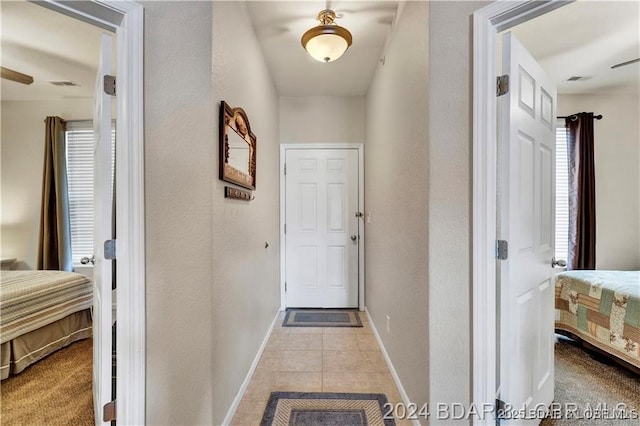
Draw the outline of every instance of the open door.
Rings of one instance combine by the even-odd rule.
[[[499,354],[499,399],[505,403],[508,409],[502,416],[509,424],[538,424],[554,399],[554,290],[552,262],[554,253],[555,155],[555,143],[556,87],[529,53],[511,34],[503,35],[503,75],[509,75],[509,91],[499,98],[498,186],[498,238],[506,243],[499,242],[498,274],[500,307]]]
[[[106,242],[113,239],[112,220],[113,216],[112,195],[111,137],[112,97],[104,92],[104,75],[111,75],[112,37],[103,33],[102,37],[95,93],[94,116],[94,172],[94,212],[95,226],[94,251],[95,255],[94,276],[93,335],[93,381],[95,425],[109,424],[103,421],[103,407],[111,401],[112,323],[112,262]]]

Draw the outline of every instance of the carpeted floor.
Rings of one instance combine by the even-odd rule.
[[[558,426],[582,424],[595,425],[610,425],[614,426],[631,425],[639,425],[638,417],[627,419],[613,419],[613,414],[625,413],[633,417],[640,414],[640,377],[618,366],[611,361],[601,362],[593,358],[575,342],[561,336],[555,346],[555,402],[560,408],[556,419],[547,418],[542,421],[541,426]],[[570,418],[572,412],[579,416],[586,414],[588,418]],[[619,404],[624,404],[620,410],[615,409]],[[595,419],[598,414],[606,419]],[[609,410],[609,415],[604,412],[604,407]]]
[[[2,381],[0,397],[0,425],[94,425],[92,386],[92,339],[84,339],[54,353],[28,368],[21,373]]]

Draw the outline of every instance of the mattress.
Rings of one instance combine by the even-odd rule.
[[[560,273],[556,277],[556,297],[555,301],[556,315],[555,330],[570,332],[590,344],[640,369],[640,271],[605,271],[581,270]]]
[[[91,309],[93,297],[93,285],[90,280],[79,274],[61,271],[0,271],[0,380],[22,371],[30,365],[53,352],[78,340],[91,337],[92,331]]]
[[[91,281],[83,275],[62,271],[1,271],[0,280],[1,284],[0,293],[0,343],[5,343],[15,338],[66,317],[70,314],[91,308],[93,299],[93,286]]]

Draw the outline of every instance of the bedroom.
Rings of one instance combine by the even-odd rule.
[[[69,269],[89,279],[75,284],[82,287],[83,308],[91,307],[93,299],[93,266],[90,258],[93,253],[93,142],[88,142],[93,130],[94,89],[101,35],[107,31],[28,2],[11,2],[2,4],[2,47],[3,53],[2,108],[2,216],[3,304],[2,367],[3,391],[7,389],[6,383],[21,374],[27,367],[64,347],[79,353],[84,360],[88,356],[87,374],[91,374],[91,339],[96,316],[84,309],[82,320],[64,327],[61,317],[79,317],[73,305],[50,314],[39,324],[49,328],[60,327],[62,335],[53,332],[37,342],[24,340],[36,325],[22,326],[10,333],[10,305],[17,306],[17,299],[10,301],[7,296],[15,293],[16,298],[24,297],[26,293],[19,283],[22,278],[30,281],[35,269]],[[67,152],[68,200],[70,221],[69,240],[74,256],[56,260],[48,254],[59,250],[41,250],[39,246],[43,184],[43,164],[46,132],[55,119],[45,122],[45,117],[59,117],[66,128]],[[43,282],[40,287],[43,294],[40,307],[33,306],[27,313],[40,315],[52,309],[52,299],[66,304],[73,295],[63,298],[64,289],[51,293],[54,287]],[[5,67],[33,78],[31,85],[5,79]],[[80,397],[81,405],[91,408],[92,391],[90,385]],[[20,331],[22,341],[11,340]],[[116,311],[114,295],[111,310]],[[65,382],[65,386],[73,386],[73,382]],[[8,284],[13,283],[10,294]],[[81,370],[85,366],[73,366]]]
[[[182,337],[182,331],[170,327],[165,327],[164,322],[160,319],[168,313],[178,316],[182,316],[186,315],[190,326],[200,329],[207,330],[204,324],[201,327],[201,317],[203,313],[208,311],[210,296],[209,283],[204,275],[198,277],[192,281],[198,283],[208,283],[197,287],[196,293],[204,296],[200,302],[196,303],[193,299],[192,292],[184,292],[184,294],[177,291],[171,282],[179,278],[177,275],[171,275],[178,273],[170,271],[168,266],[164,269],[161,265],[170,265],[176,262],[181,265],[185,265],[185,271],[191,271],[200,266],[201,257],[203,252],[208,259],[211,250],[218,250],[218,243],[213,244],[215,248],[211,248],[211,241],[204,241],[201,237],[203,233],[201,229],[197,229],[193,226],[184,227],[184,218],[191,218],[194,214],[199,223],[205,230],[204,234],[208,234],[207,230],[211,227],[208,216],[210,212],[204,213],[200,216],[193,212],[182,212],[180,205],[189,201],[189,196],[179,197],[178,201],[166,199],[163,195],[166,186],[173,188],[178,184],[172,184],[171,180],[180,180],[180,188],[185,188],[187,181],[180,178],[181,175],[175,174],[165,177],[165,169],[173,163],[162,161],[166,157],[173,156],[180,159],[181,163],[195,164],[206,167],[199,162],[200,158],[196,158],[195,154],[192,156],[187,155],[180,150],[178,148],[174,151],[169,148],[170,144],[169,136],[164,136],[160,134],[160,130],[155,130],[156,126],[166,133],[168,129],[156,113],[156,118],[150,128],[154,130],[149,130],[149,150],[154,161],[161,160],[159,165],[151,165],[151,172],[148,180],[150,188],[150,194],[149,199],[154,208],[154,213],[150,213],[150,228],[153,232],[153,236],[149,238],[155,243],[150,250],[150,254],[153,255],[154,262],[150,262],[149,270],[153,277],[154,284],[159,284],[154,286],[153,290],[149,290],[149,297],[150,301],[149,305],[151,309],[150,318],[157,320],[150,324],[149,329],[150,333],[156,337],[150,339],[148,344],[151,349],[155,349],[150,357],[150,370],[154,372],[154,380],[150,381],[150,385],[160,382],[167,385],[179,380],[166,371],[166,364],[172,358],[171,354],[176,357],[179,355],[188,355],[200,361],[206,362],[196,356],[184,353],[176,346],[163,344],[161,337],[168,329],[171,335],[175,335],[180,340],[184,339],[183,343],[189,342],[188,336]],[[468,156],[466,148],[463,148],[458,145],[466,145],[466,140],[463,134],[462,136],[456,134],[451,137],[445,137],[446,143],[442,141],[442,147],[436,144],[433,154],[435,159],[444,157],[447,158],[451,149],[454,151],[450,154],[457,157],[451,161],[461,161],[461,168],[466,170],[464,159]],[[175,23],[162,13],[165,9],[160,10],[160,5],[156,10],[153,6],[149,6],[149,19],[152,24],[151,28],[158,32],[153,34],[155,36],[161,35],[162,31],[160,27],[170,26]],[[159,251],[168,244],[177,243],[184,240],[185,232],[192,239],[199,243],[198,249],[186,250],[182,253],[161,254]],[[445,283],[449,286],[459,282],[461,283],[466,282],[464,270],[459,272],[461,276],[455,275],[453,277],[444,274],[450,274],[449,270],[452,269],[450,264],[444,263],[442,267],[443,278],[446,278]],[[178,413],[188,417],[190,412],[198,412],[198,403],[190,401],[184,403],[184,408],[172,409],[161,409],[160,412],[172,411],[173,415],[178,416]],[[450,191],[451,187],[442,180],[446,178],[441,178],[434,176],[432,182],[431,187],[432,195],[434,190],[442,192],[441,196]],[[203,140],[208,137],[209,131],[204,128],[212,123],[207,123],[207,117],[213,113],[209,108],[202,108],[208,112],[203,111],[199,118],[201,119],[203,124],[196,126],[199,130],[204,135]],[[196,193],[199,199],[208,200],[210,196],[210,188],[205,188],[204,185],[196,188],[192,188],[186,193]],[[460,189],[461,195],[457,197],[453,193],[454,203],[458,202],[460,206],[464,206],[468,197],[466,191],[464,183]],[[460,254],[464,260],[468,250],[464,242],[462,244],[463,248],[459,250],[451,250],[451,246],[447,251],[442,253],[442,257],[452,252]],[[199,38],[194,35],[193,38],[197,38],[197,41],[202,43],[203,46],[199,52],[204,56],[208,55],[206,40],[207,34]],[[210,354],[211,348],[209,348],[206,342],[197,345],[203,354],[201,358],[207,358]],[[168,75],[162,74],[159,76],[151,76],[150,80],[155,83],[164,82],[174,75]],[[156,41],[151,44],[150,50],[157,55],[152,57],[162,58],[160,47],[156,46],[161,42]],[[211,381],[207,374],[202,377],[189,377],[196,382],[200,381],[207,382]],[[178,383],[185,383],[180,389],[184,391],[186,395],[189,395],[189,389],[186,384],[192,380],[178,381]],[[438,242],[445,243],[447,240],[443,235],[441,240],[437,238],[432,242],[435,246],[439,246]],[[159,95],[150,92],[149,97],[156,100],[156,104],[160,104]],[[186,102],[182,96],[183,90],[176,90],[179,102]],[[160,397],[151,400],[158,400],[166,402],[166,404],[158,403],[161,405],[171,406],[170,402],[163,399],[161,395],[155,395]],[[434,11],[434,16],[443,17],[444,11],[442,9]],[[172,137],[179,137],[180,134],[170,130],[168,134]],[[454,183],[465,180],[454,176],[446,176],[453,178]],[[170,295],[174,304],[169,305],[166,295]],[[195,87],[190,95],[194,96],[200,93]],[[206,7],[202,6],[200,10],[205,17],[206,15]],[[202,30],[206,32],[207,26],[207,22],[202,23]],[[203,170],[202,181],[206,181],[208,177]],[[198,148],[205,150],[206,146],[203,142]],[[456,123],[460,116],[459,113],[451,116],[455,117]],[[206,68],[208,64],[204,60],[201,68]],[[437,270],[438,266],[438,262],[434,262],[433,268]],[[162,386],[149,386],[152,389],[162,388]],[[459,224],[464,233],[466,225]],[[432,278],[433,282],[437,281],[438,276],[436,272],[436,276]],[[434,28],[438,28],[437,22],[432,22]],[[154,69],[159,69],[158,63],[151,62],[157,67]],[[456,143],[455,148],[451,148],[451,143]],[[450,357],[450,354],[443,352],[444,356]],[[178,417],[171,417],[171,413],[167,413],[170,419]],[[167,220],[171,226],[167,228],[166,224]],[[448,130],[455,127],[453,126],[447,126]],[[433,164],[433,165],[438,172],[437,164]],[[463,18],[468,19],[468,12]],[[186,27],[186,22],[179,21]],[[166,142],[163,144],[154,141],[161,141]],[[161,37],[157,37],[161,40],[168,41]],[[186,48],[189,44],[185,41],[186,46],[181,46]],[[183,130],[189,130],[183,127],[178,127]],[[224,287],[223,283],[216,286]],[[206,419],[206,413],[201,416]],[[160,21],[164,25],[157,25]],[[442,210],[445,210],[446,206],[442,206]],[[463,379],[460,386],[464,386]],[[451,198],[446,199],[451,203]],[[163,214],[159,212],[168,212],[169,213]],[[197,397],[192,399],[197,402]],[[457,142],[462,138],[463,142]],[[168,5],[166,9],[171,10]],[[182,18],[182,14],[177,16]],[[467,70],[463,66],[462,70]],[[461,172],[457,172],[458,177]],[[440,211],[442,215],[445,211]],[[437,256],[436,252],[432,255]],[[441,31],[444,28],[439,27]],[[185,36],[186,40],[190,38]],[[192,310],[195,305],[196,309]],[[444,16],[450,17],[448,14]],[[466,37],[465,43],[468,41]],[[156,62],[160,62],[159,58]],[[201,81],[202,84],[207,83]],[[436,154],[440,154],[439,158]],[[197,14],[194,11],[193,15]],[[170,215],[170,218],[165,217]],[[447,123],[445,116],[445,123]],[[184,55],[190,57],[190,55]],[[175,123],[170,124],[175,125]]]
[[[640,53],[638,30],[638,4],[633,2],[612,4],[596,3],[584,5],[577,1],[514,28],[513,33],[532,54],[545,71],[558,84],[556,147],[556,179],[556,231],[555,258],[573,263],[571,269],[596,269],[602,271],[640,271],[640,175],[638,167],[640,131],[637,120],[640,113],[640,82],[638,78],[638,57]],[[605,272],[588,273],[572,272],[558,278],[556,293],[556,328],[560,333],[582,337],[586,345],[614,355],[614,359],[640,372],[640,352],[638,346],[638,323],[635,312],[639,297],[640,272],[609,273]],[[573,161],[577,168],[590,163],[594,166],[591,172],[595,185],[590,192],[575,192],[572,209],[568,162],[572,154],[567,152],[569,132],[565,127],[565,118],[581,112],[592,112],[601,119],[584,117],[592,126],[592,134],[576,141],[576,146],[592,144],[592,153],[582,151]],[[539,35],[558,27],[572,28],[560,37],[553,37],[555,43],[538,43]],[[590,205],[581,206],[576,197],[596,200]],[[571,139],[580,138],[573,125]],[[569,224],[570,211],[574,212],[574,225]],[[593,217],[592,227],[585,221],[579,219]],[[571,245],[578,248],[568,257]],[[581,232],[575,231],[578,227],[589,230]],[[621,319],[613,320],[614,311]],[[600,291],[600,286],[613,289]],[[584,121],[581,128],[588,130]],[[594,25],[577,25],[590,22]],[[575,276],[581,281],[569,279]]]

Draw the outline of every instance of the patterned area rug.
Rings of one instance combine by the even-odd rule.
[[[298,426],[320,425],[327,426],[395,426],[395,421],[391,418],[383,418],[388,400],[384,394],[330,393],[272,392],[262,419],[261,426],[283,425]]]
[[[283,327],[363,327],[357,310],[349,309],[288,309],[283,323]]]

